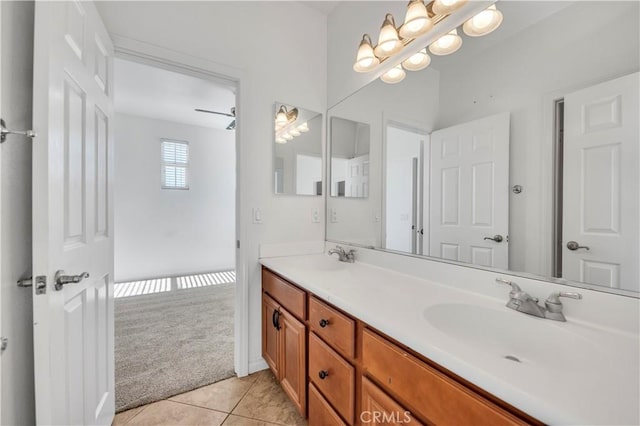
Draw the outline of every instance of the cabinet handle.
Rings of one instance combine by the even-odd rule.
[[[329,320],[323,319],[322,318],[319,322],[320,327],[324,328],[330,324]]]
[[[325,370],[321,370],[319,373],[319,378],[322,380],[329,376],[329,372]]]
[[[279,311],[274,309],[272,316],[272,322],[274,327],[278,330],[280,329],[279,319],[280,313]]]

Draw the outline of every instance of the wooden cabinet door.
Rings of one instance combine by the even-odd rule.
[[[262,353],[263,357],[273,372],[276,378],[280,379],[280,375],[278,357],[278,336],[279,332],[274,323],[277,319],[277,314],[279,307],[276,302],[264,293],[262,296]]]
[[[369,424],[374,426],[381,425],[386,425],[401,426],[408,425],[421,426],[420,422],[413,418],[410,412],[402,407],[364,376],[362,380],[361,395],[362,402],[359,420],[364,424]]]
[[[280,378],[283,388],[297,407],[302,416],[306,418],[306,390],[305,386],[307,377],[306,370],[306,332],[305,325],[296,319],[284,309],[280,309],[279,322],[280,326],[279,335],[280,365]]]

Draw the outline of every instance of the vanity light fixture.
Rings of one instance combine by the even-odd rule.
[[[379,34],[378,44],[374,49],[375,55],[380,58],[385,58],[393,55],[399,52],[403,48],[403,44],[399,38],[398,32],[395,25],[395,21],[393,15],[387,13]]]
[[[298,125],[296,121],[298,118],[298,108],[294,107],[288,110],[286,105],[281,105],[275,117],[275,142],[279,144],[284,144],[294,139],[294,137],[300,136],[304,132],[308,132],[309,128],[307,122]]]
[[[432,7],[434,13],[440,15],[446,14],[450,14],[464,5],[468,0],[434,0]]]
[[[375,56],[374,51],[372,46],[372,42],[369,34],[364,34],[358,50],[356,61],[353,67],[354,71],[359,72],[366,72],[376,67],[381,61]]]
[[[433,28],[433,23],[430,18],[423,0],[411,0],[408,5],[404,23],[399,30],[399,34],[403,39],[414,38],[425,33]]]
[[[453,30],[446,34],[445,34],[429,46],[429,49],[432,54],[442,56],[451,54],[459,50],[462,44],[462,38],[457,34],[457,29],[453,29]]]
[[[298,109],[294,107],[288,112],[286,105],[281,105],[276,115],[275,122],[277,128],[281,128],[293,122],[297,119],[298,115]]]
[[[495,4],[494,4],[467,21],[463,24],[463,30],[466,35],[473,37],[479,37],[490,33],[499,27],[503,19],[502,13],[497,9]]]
[[[393,84],[401,82],[406,76],[406,74],[404,70],[399,63],[398,65],[388,71],[379,78],[386,83]]]
[[[430,56],[426,53],[426,48],[424,48],[407,59],[402,62],[402,67],[407,70],[412,71],[418,71],[423,69],[429,66],[431,60]]]
[[[408,4],[404,23],[400,28],[396,28],[393,15],[387,13],[383,22],[378,39],[378,45],[372,46],[371,38],[368,34],[364,34],[359,46],[353,67],[354,71],[363,73],[375,70],[384,61],[393,60],[393,56],[407,49],[412,48],[412,44],[422,35],[432,30],[436,24],[446,20],[450,14],[464,6],[469,0],[432,0],[426,6],[424,0],[410,0]],[[502,13],[498,11],[495,5],[491,5],[474,16],[463,24],[463,30],[468,36],[476,37],[489,34],[499,27],[503,19]],[[396,60],[395,65],[379,78],[385,82],[394,84],[402,81],[407,74],[403,70],[416,71],[429,67],[431,60],[425,47],[400,63]],[[441,56],[452,54],[462,47],[462,39],[458,34],[457,27],[447,33],[443,34],[427,47],[432,54]]]

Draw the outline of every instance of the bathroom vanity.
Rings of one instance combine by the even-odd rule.
[[[308,415],[310,425],[348,425],[369,423],[382,413],[393,424],[490,424],[494,425],[543,424],[538,421],[465,380],[358,319],[340,310],[313,294],[286,280],[267,268],[262,269],[262,312],[263,356],[289,396],[303,416]]]
[[[538,318],[510,310],[505,306],[508,290],[494,282],[488,285],[505,292],[503,301],[360,262],[349,264],[323,254],[262,258],[262,314],[263,356],[302,415],[308,417],[310,425],[351,425],[383,423],[383,418],[391,424],[633,424],[638,421],[637,404],[637,336],[593,327],[569,317],[566,323]],[[604,363],[614,352],[620,355],[617,363]],[[625,396],[614,401],[616,391]]]

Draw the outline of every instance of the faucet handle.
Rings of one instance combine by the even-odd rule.
[[[583,296],[579,293],[575,292],[565,292],[559,291],[561,292],[555,292],[553,293],[547,298],[546,303],[561,304],[560,297],[564,297],[581,300]]]
[[[511,286],[512,288],[510,295],[513,296],[517,293],[522,291],[521,289],[516,283],[503,278],[498,277],[495,281],[498,283],[506,284]]]

